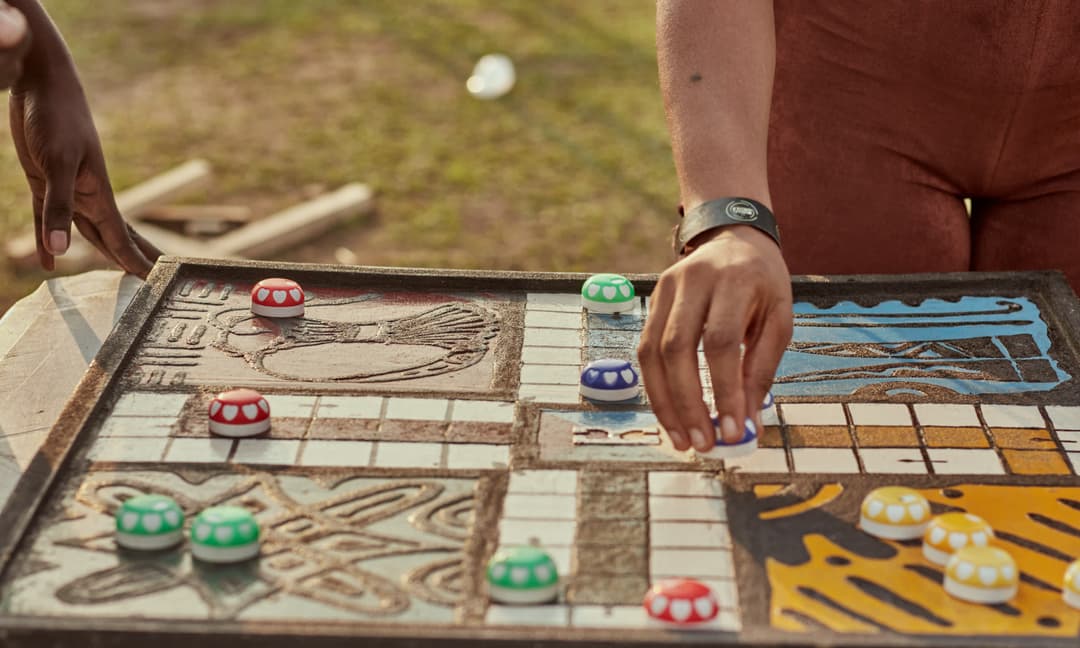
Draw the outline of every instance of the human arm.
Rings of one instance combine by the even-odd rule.
[[[716,438],[706,405],[702,402],[697,350],[701,341],[709,368],[723,437],[731,443],[741,438],[744,418],[750,417],[760,424],[758,411],[792,331],[790,276],[775,241],[751,226],[736,225],[710,231],[692,241],[689,252],[662,274],[650,302],[650,312],[638,352],[644,381],[654,411],[679,451],[692,445],[702,452],[712,448]],[[657,4],[657,42],[660,79],[683,203],[689,209],[714,198],[737,196],[752,198],[771,207],[766,164],[768,123],[775,55],[775,28],[771,0],[660,0]]]
[[[23,64],[22,73],[12,88],[9,113],[13,141],[31,189],[39,260],[44,269],[53,270],[55,256],[63,254],[68,248],[72,223],[100,251],[128,272],[145,277],[160,252],[138,235],[125,221],[117,208],[108,176],[103,151],[75,65],[60,34],[38,0],[8,0],[9,4],[23,14],[33,36]]]

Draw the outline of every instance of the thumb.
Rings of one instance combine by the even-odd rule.
[[[0,49],[9,49],[15,47],[26,37],[28,30],[26,19],[21,12],[5,3],[0,3]]]
[[[48,251],[55,256],[63,255],[69,247],[70,232],[73,215],[74,190],[76,170],[68,165],[57,165],[47,173],[42,222],[42,239]]]

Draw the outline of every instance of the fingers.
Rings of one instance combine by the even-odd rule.
[[[93,223],[84,217],[75,217],[74,224],[83,237],[95,247],[108,260],[115,265],[119,266],[119,263],[109,250],[102,240],[100,235]]]
[[[740,345],[743,339],[750,307],[749,298],[745,292],[737,290],[724,290],[725,300],[714,299],[710,307],[703,335],[703,347],[710,374],[719,425],[718,432],[725,443],[737,443],[742,439],[746,412]]]
[[[151,263],[155,263],[163,253],[134,229],[130,224],[127,224],[128,234],[142,253]]]
[[[44,230],[42,213],[43,207],[43,201],[36,195],[32,195],[32,203],[34,222],[34,228],[38,260],[41,267],[47,271],[53,271],[55,267],[54,257],[46,248],[42,239],[42,235]]]
[[[661,351],[661,342],[672,304],[674,290],[666,278],[662,276],[650,299],[650,309],[638,348],[638,358],[642,373],[644,385],[653,411],[661,425],[665,430],[677,450],[684,451],[690,447],[689,437],[681,425],[673,403],[669,396],[663,358]]]
[[[776,370],[791,339],[793,327],[793,317],[790,302],[784,302],[766,312],[760,323],[760,333],[748,341],[745,355],[743,359],[743,380],[747,410],[754,418],[760,429],[760,411],[761,405],[776,375]]]
[[[50,164],[46,174],[42,228],[42,239],[47,250],[54,256],[61,256],[67,251],[70,240],[70,232],[73,215],[75,182],[78,165],[65,159]]]
[[[674,299],[661,342],[668,393],[682,428],[687,433],[694,448],[701,452],[709,452],[715,446],[715,431],[706,405],[703,400],[698,359],[698,349],[712,294],[711,287],[704,283],[692,281],[694,273],[687,271],[684,275],[683,285]]]
[[[95,223],[104,244],[123,269],[142,278],[146,277],[153,265],[136,244],[131,235],[131,231],[110,198],[111,207],[104,207],[106,218],[96,218]]]
[[[27,21],[21,12],[6,3],[0,2],[0,50],[21,50],[21,46],[29,35]],[[0,52],[1,57],[12,52]]]

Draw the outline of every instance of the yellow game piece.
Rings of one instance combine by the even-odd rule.
[[[1019,581],[1018,571],[1014,559],[1004,550],[996,547],[982,546],[967,546],[956,551],[947,563],[944,584],[946,592],[953,596],[969,602],[987,604],[998,604],[1007,602],[1016,595]]]
[[[1065,573],[1063,585],[1063,598],[1066,603],[1072,607],[1080,609],[1080,560],[1076,560],[1070,564]]]
[[[876,488],[864,498],[861,509],[860,527],[866,532],[877,537],[894,540],[905,540],[918,538],[923,535],[931,516],[930,506],[926,498],[911,488],[895,486]]]
[[[939,565],[945,565],[953,553],[965,547],[986,547],[994,535],[991,526],[984,520],[973,514],[960,512],[950,512],[935,517],[928,526],[924,535],[923,554],[930,561]]]

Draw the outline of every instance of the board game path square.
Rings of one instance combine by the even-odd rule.
[[[450,423],[449,427],[445,434],[446,440],[453,443],[476,443],[509,444],[511,440],[512,425],[507,423],[460,422],[455,421]]]
[[[103,462],[153,462],[160,461],[170,441],[168,437],[103,437],[96,440],[88,455],[91,460]]]
[[[442,462],[443,444],[439,443],[397,442],[380,442],[374,449],[375,456],[374,465],[379,467],[402,468],[435,468],[440,467]]]
[[[622,544],[618,545],[604,544],[600,545],[584,544],[578,542],[575,546],[575,557],[577,568],[577,578],[584,574],[597,575],[634,575],[644,578],[648,568],[648,562],[647,558],[648,550],[644,544],[638,545],[630,545]]]
[[[681,575],[690,570],[697,578],[716,578],[727,579],[735,577],[732,553],[725,549],[653,549],[650,558],[650,569],[653,580],[664,577]]]
[[[376,419],[319,418],[315,418],[308,429],[307,438],[321,440],[363,440],[374,441],[389,437],[379,431],[380,420]]]
[[[633,363],[637,363],[637,356],[636,349],[632,348],[621,349],[611,348],[590,347],[585,350],[585,357],[586,363],[604,359],[611,359],[627,361]]]
[[[1045,406],[1046,411],[1057,430],[1080,430],[1080,406]]]
[[[687,522],[651,522],[650,527],[650,546],[654,548],[728,548],[732,546],[730,534],[726,522]]]
[[[758,443],[759,447],[767,447],[780,448],[784,447],[783,436],[782,438],[781,430],[778,426],[770,425],[766,425],[763,429],[758,439]]]
[[[449,401],[445,399],[438,399],[391,397],[387,402],[384,417],[388,419],[397,419],[415,421],[429,421],[442,422],[446,421],[449,407]]]
[[[130,392],[122,395],[110,412],[114,416],[138,416],[175,417],[179,415],[189,398],[189,394],[160,393],[152,392]]]
[[[382,397],[356,396],[339,397],[333,396],[324,396],[320,398],[316,415],[317,419],[325,418],[372,419],[380,419],[384,400]]]
[[[603,575],[602,574],[576,574],[573,580],[567,589],[567,599],[577,605],[597,604],[602,605],[639,605],[643,594],[648,588],[648,577],[642,574]]]
[[[510,474],[508,491],[516,493],[556,494],[577,494],[577,472],[572,470],[527,470],[525,471],[515,471]]]
[[[568,312],[544,311],[527,309],[525,315],[524,322],[525,328],[547,328],[570,329],[579,330],[583,325],[582,313]]]
[[[379,438],[390,441],[437,442],[445,440],[449,424],[442,421],[408,420],[398,420],[389,419],[382,421]]]
[[[1067,456],[1072,466],[1073,472],[1078,475],[1080,475],[1080,452],[1067,452]]]
[[[928,447],[955,448],[990,448],[989,441],[981,427],[933,427],[927,427],[922,430]]]
[[[581,352],[580,348],[526,346],[522,348],[521,361],[526,364],[533,365],[572,365],[581,363]]]
[[[615,606],[593,605],[576,605],[573,609],[571,619],[571,626],[576,627],[609,628],[634,629],[654,627],[639,600],[635,605],[619,605]]]
[[[581,378],[581,370],[579,364],[569,365],[524,365],[521,370],[521,383],[548,385],[572,385],[576,387],[579,383]]]
[[[568,605],[535,605],[531,606],[509,605],[490,605],[487,610],[484,620],[485,624],[496,625],[530,626],[545,627],[565,627],[569,625],[570,609]]]
[[[1070,452],[1080,452],[1080,431],[1062,430],[1056,431],[1056,435],[1065,451]]]
[[[642,495],[646,493],[647,473],[635,471],[582,470],[579,474],[578,490],[582,493],[607,493],[627,495]]]
[[[456,422],[472,422],[513,424],[515,417],[515,406],[514,402],[493,401],[457,400],[452,402],[451,421]]]
[[[249,464],[267,464],[290,465],[295,464],[299,451],[301,442],[297,440],[288,440],[252,438],[240,440],[232,459],[234,463]]]
[[[1057,451],[1037,450],[1003,449],[1002,454],[1007,464],[1012,473],[1026,475],[1055,474],[1072,474],[1061,453]]]
[[[555,546],[572,547],[574,542],[575,523],[571,521],[559,520],[521,520],[504,518],[499,523],[499,540],[500,546],[516,545],[529,545],[537,543],[543,546]]]
[[[234,439],[216,438],[174,438],[169,446],[164,459],[167,462],[210,463],[222,463],[226,462],[234,444]]]
[[[1057,446],[1049,431],[1041,429],[1023,429],[993,428],[990,433],[999,448],[1025,449],[1036,450],[1055,450]]]
[[[896,426],[909,427],[913,425],[911,414],[906,405],[889,403],[849,403],[848,410],[852,419],[852,423],[857,426]]]
[[[646,500],[644,496],[611,495],[596,493],[589,494],[587,498],[583,492],[579,497],[578,502],[579,510],[578,515],[580,519],[644,519],[647,513],[646,506]]]
[[[782,417],[787,425],[792,426],[847,426],[847,420],[841,404],[837,403],[784,403],[780,405]]]
[[[996,452],[991,449],[963,449],[941,448],[929,448],[927,451],[934,470],[937,474],[958,474],[989,475],[1004,474],[1004,470]]]
[[[787,454],[785,450],[780,448],[760,448],[748,456],[735,459],[729,459],[724,461],[725,470],[738,471],[749,473],[789,473]]]
[[[792,448],[792,455],[795,471],[801,473],[858,473],[859,469],[857,461],[853,451],[848,448]]]
[[[576,520],[577,501],[575,495],[556,495],[508,492],[504,499],[503,506],[503,518],[530,519],[552,519],[572,521]]]
[[[918,404],[914,406],[917,418],[920,424],[925,427],[981,427],[981,423],[974,406],[968,405],[934,403],[936,404]]]
[[[316,397],[312,396],[268,394],[264,398],[269,402],[271,414],[274,418],[283,417],[310,418],[314,416]]]
[[[583,310],[581,301],[581,297],[579,293],[527,293],[526,300],[526,306],[527,310],[536,310],[562,312],[580,312]]]
[[[650,495],[657,496],[678,496],[723,497],[723,483],[712,474],[708,473],[680,471],[676,472],[663,472],[653,471],[648,474],[648,490]]]
[[[928,470],[920,449],[916,448],[860,448],[858,452],[866,472],[872,474],[926,474]]]
[[[526,328],[524,332],[524,346],[552,347],[571,348],[580,349],[582,345],[581,332],[577,330],[541,328]]]
[[[985,404],[981,406],[982,414],[987,426],[991,428],[1045,428],[1045,422],[1038,408],[1034,406]]]
[[[320,440],[308,440],[304,445],[301,456],[301,465],[308,466],[336,466],[363,467],[369,465],[373,446],[372,442],[358,441]]]
[[[110,416],[101,427],[99,433],[100,437],[114,436],[119,437],[127,436],[132,437],[168,437],[172,431],[173,426],[178,420],[174,417],[130,417]]]
[[[508,445],[476,444],[447,444],[447,469],[480,469],[487,470],[505,468],[510,464],[510,449]]]
[[[847,427],[835,426],[804,426],[800,425],[789,427],[788,432],[790,444],[793,448],[802,447],[839,448],[852,447],[852,440]]]
[[[920,443],[916,430],[911,427],[887,426],[857,426],[854,431],[860,447],[918,447]]]
[[[718,498],[687,497],[669,496],[650,496],[648,502],[649,509],[648,514],[651,521],[671,520],[704,521],[722,522],[727,520],[725,501]]]
[[[639,520],[582,520],[577,526],[577,541],[584,543],[619,545],[623,544],[634,545],[644,544],[647,540],[648,525]]]

